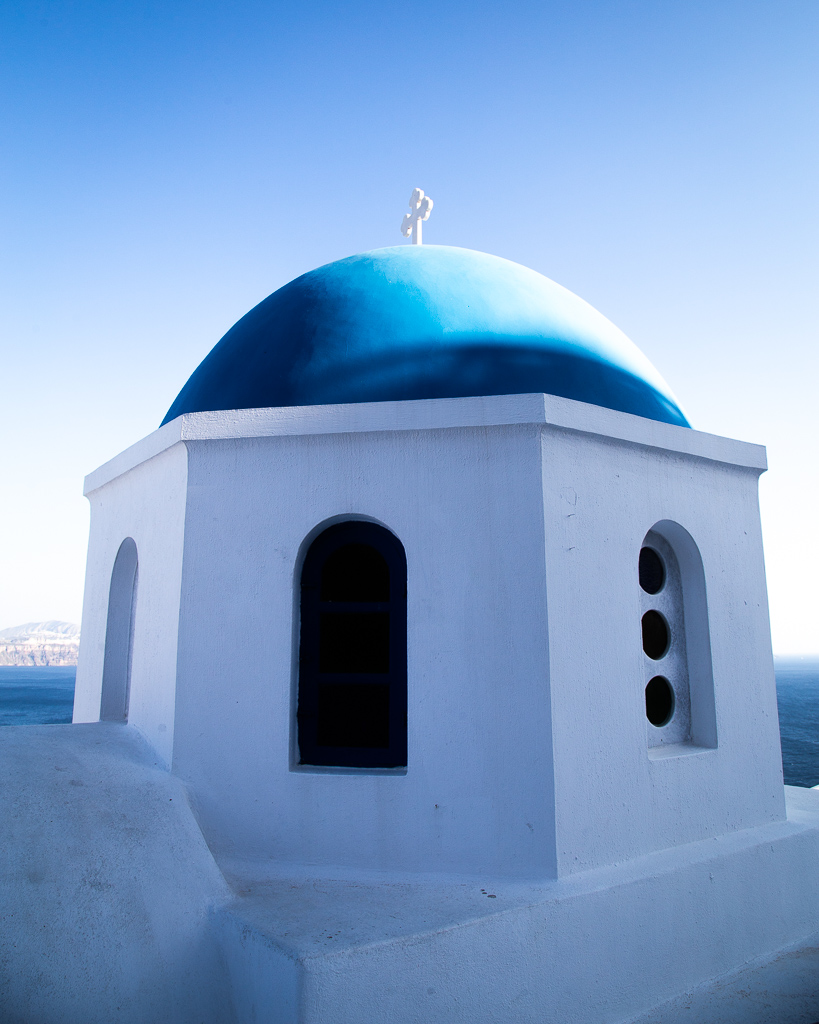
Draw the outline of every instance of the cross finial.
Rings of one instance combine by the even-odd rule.
[[[402,234],[407,238],[412,233],[412,244],[422,245],[422,223],[428,219],[433,205],[432,199],[426,195],[422,189],[416,187],[412,193],[409,202],[411,213],[404,216],[401,227]]]

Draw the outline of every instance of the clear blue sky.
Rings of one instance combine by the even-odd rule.
[[[816,1],[650,2],[427,3],[87,2],[4,0],[0,4],[0,315],[3,460],[0,533],[0,627],[49,616],[79,621],[88,515],[81,489],[83,475],[156,427],[190,372],[230,325],[269,292],[307,269],[357,251],[402,242],[398,229],[410,191],[418,184],[436,200],[425,241],[479,248],[531,266],[583,296],[624,330],[663,372],[697,428],[768,444],[771,470],[762,480],[762,502],[775,650],[819,651],[819,471],[817,300],[819,217],[819,5]]]

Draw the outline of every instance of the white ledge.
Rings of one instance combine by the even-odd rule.
[[[761,472],[768,469],[764,447],[546,394],[514,395],[235,410],[184,414],[158,429],[85,477],[84,491],[86,495],[178,443],[211,440],[319,434],[446,429],[511,425],[530,425],[602,436]]]

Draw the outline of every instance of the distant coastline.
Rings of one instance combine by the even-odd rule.
[[[0,666],[13,667],[69,667],[77,665],[81,629],[76,624],[57,620],[47,620],[41,622],[27,623],[0,631]]]
[[[69,667],[76,666],[78,662],[78,645],[47,644],[39,645],[19,645],[0,643],[0,666],[9,667]]]

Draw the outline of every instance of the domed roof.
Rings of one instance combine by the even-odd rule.
[[[168,411],[163,424],[184,413],[215,410],[544,392],[687,427],[688,423],[666,383],[639,349],[613,324],[583,300],[541,274],[505,259],[456,247],[407,245],[380,249],[349,257],[308,272],[269,295],[231,328],[196,369]]]

